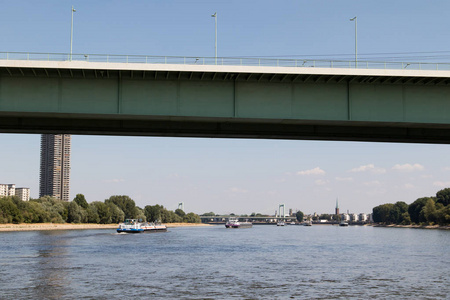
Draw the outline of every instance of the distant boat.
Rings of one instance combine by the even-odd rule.
[[[343,221],[341,221],[339,225],[340,226],[349,226],[349,224],[347,222]]]
[[[226,222],[225,227],[228,228],[250,228],[252,227],[252,223],[247,221],[245,222],[239,222],[239,220],[238,219],[234,217],[230,217],[228,221]]]
[[[285,226],[286,225],[284,221],[279,221],[277,224],[277,226]]]
[[[312,222],[310,221],[306,221],[302,224],[305,226],[312,226]]]
[[[119,233],[141,233],[148,232],[167,231],[167,226],[160,223],[155,223],[141,222],[136,219],[126,219],[125,222],[121,223],[117,229],[118,234]]]

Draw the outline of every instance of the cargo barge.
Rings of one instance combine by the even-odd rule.
[[[126,219],[125,222],[121,223],[117,229],[118,234],[119,233],[135,233],[154,232],[167,231],[167,226],[158,222],[154,223],[145,222],[141,222],[136,219]]]
[[[226,223],[225,226],[227,228],[251,228],[253,224],[252,223],[247,221],[245,222],[238,222],[240,221],[236,218],[231,217]]]

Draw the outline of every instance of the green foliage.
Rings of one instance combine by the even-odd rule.
[[[387,204],[383,204],[375,207],[373,209],[373,218],[374,222],[388,224],[395,223],[395,219],[394,219],[397,213],[396,213],[394,204],[388,203]]]
[[[442,205],[446,206],[450,204],[450,188],[446,188],[437,192],[436,197],[437,201],[435,202],[439,203],[444,204]]]
[[[332,219],[332,215],[328,214],[321,214],[319,217],[319,219],[331,221]]]
[[[104,224],[108,224],[112,222],[112,218],[109,206],[107,204],[100,202],[94,202],[95,207],[96,206],[98,217],[99,215],[99,223]]]
[[[215,216],[215,213],[213,212],[207,212],[209,213],[205,213],[200,216]]]
[[[176,214],[172,211],[168,211],[167,209],[163,208],[161,211],[161,222],[166,223],[174,223],[183,222],[183,218]]]
[[[401,217],[401,221],[400,224],[403,225],[409,225],[411,224],[411,220],[410,216],[408,212],[404,212],[406,213],[403,213]]]
[[[411,220],[412,223],[419,224],[425,221],[423,213],[421,215],[422,208],[423,208],[430,197],[424,197],[418,199],[411,204],[409,205],[408,210]],[[375,219],[374,220],[376,223]]]
[[[68,217],[67,222],[72,223],[79,223],[86,222],[87,220],[87,212],[76,203],[77,202],[71,201],[68,208]]]
[[[135,218],[139,220],[146,221],[146,217],[143,209],[142,209],[138,207],[135,208],[136,213],[135,214]]]
[[[147,204],[144,209],[145,216],[149,222],[153,222],[160,221],[164,223],[177,223],[181,222],[194,223],[200,223],[201,221],[200,217],[196,214],[192,213],[185,214],[181,209],[177,209],[175,212],[167,210],[164,206],[160,205],[156,205],[152,206]]]
[[[190,212],[184,216],[183,221],[187,223],[201,223],[201,219],[200,218],[197,214]]]
[[[18,223],[22,222],[23,218],[19,210],[13,200],[13,197],[7,196],[9,197],[4,197],[0,198],[0,221],[3,223]]]
[[[95,224],[100,223],[100,218],[98,212],[97,207],[95,202],[93,202],[89,204],[87,210],[86,208],[87,216],[87,222],[89,223],[93,223]]]
[[[96,201],[88,204],[82,194],[78,194],[72,202],[66,202],[49,196],[45,196],[38,199],[33,199],[24,202],[17,197],[0,197],[0,223],[38,223],[47,222],[62,223],[66,222],[73,223],[97,223],[106,224],[123,222],[125,218],[129,218],[153,221],[160,221],[164,223],[183,222],[197,223],[200,222],[200,217],[193,213],[185,214],[183,210],[170,211],[166,209],[161,205],[147,206],[143,209],[136,206],[134,201],[127,196],[112,196],[104,202]]]
[[[437,222],[438,218],[436,209],[435,202],[433,199],[429,198],[425,204],[424,208],[423,206],[421,213],[422,212],[425,219],[428,224],[433,224]]]
[[[295,215],[296,215],[296,218],[298,222],[303,222],[304,214],[302,211],[297,211]]]
[[[176,209],[175,211],[175,215],[176,214],[182,218],[187,214],[184,212],[184,211],[180,209]]]
[[[81,207],[84,209],[87,209],[89,205],[88,204],[86,200],[84,195],[82,194],[77,194],[75,198],[72,200],[76,203]]]
[[[384,204],[373,208],[373,220],[378,223],[407,225],[412,224],[427,224],[432,225],[437,224],[442,225],[446,225],[450,224],[450,206],[448,202],[450,198],[450,188],[447,188],[437,192],[436,197],[427,197],[419,198],[409,205],[404,202],[397,202],[394,204]]]
[[[113,203],[105,203],[108,207],[111,214],[111,222],[114,223],[119,223],[124,221],[125,219],[125,215],[124,213],[118,206]]]
[[[112,203],[116,205],[123,211],[125,215],[125,219],[135,219],[137,216],[138,211],[136,210],[136,206],[134,201],[128,196],[124,195],[120,196],[115,195],[117,196],[111,196],[109,199],[105,200],[105,204]]]
[[[144,213],[148,222],[152,222],[161,221],[162,217],[162,213],[161,212],[164,208],[164,207],[160,205],[156,205],[152,206],[151,205],[147,205],[144,209]]]

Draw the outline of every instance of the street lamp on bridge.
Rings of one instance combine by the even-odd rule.
[[[215,12],[211,17],[215,18],[215,63],[217,66],[217,12]]]
[[[355,17],[350,19],[350,21],[354,21],[355,23],[355,68],[357,68],[357,18],[355,15]]]
[[[71,12],[71,28],[70,45],[70,62],[72,59],[72,52],[73,36],[73,13],[76,12],[76,11],[72,5]]]

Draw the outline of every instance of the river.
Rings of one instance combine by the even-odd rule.
[[[450,231],[396,228],[377,228],[366,226],[341,227],[326,225],[317,225],[310,227],[289,225],[285,227],[269,226],[254,226],[248,229],[226,229],[222,226],[173,228],[164,233],[132,234],[116,234],[114,230],[83,230],[16,232],[0,232],[0,299],[121,299],[125,298],[146,299],[449,299],[450,251]]]

